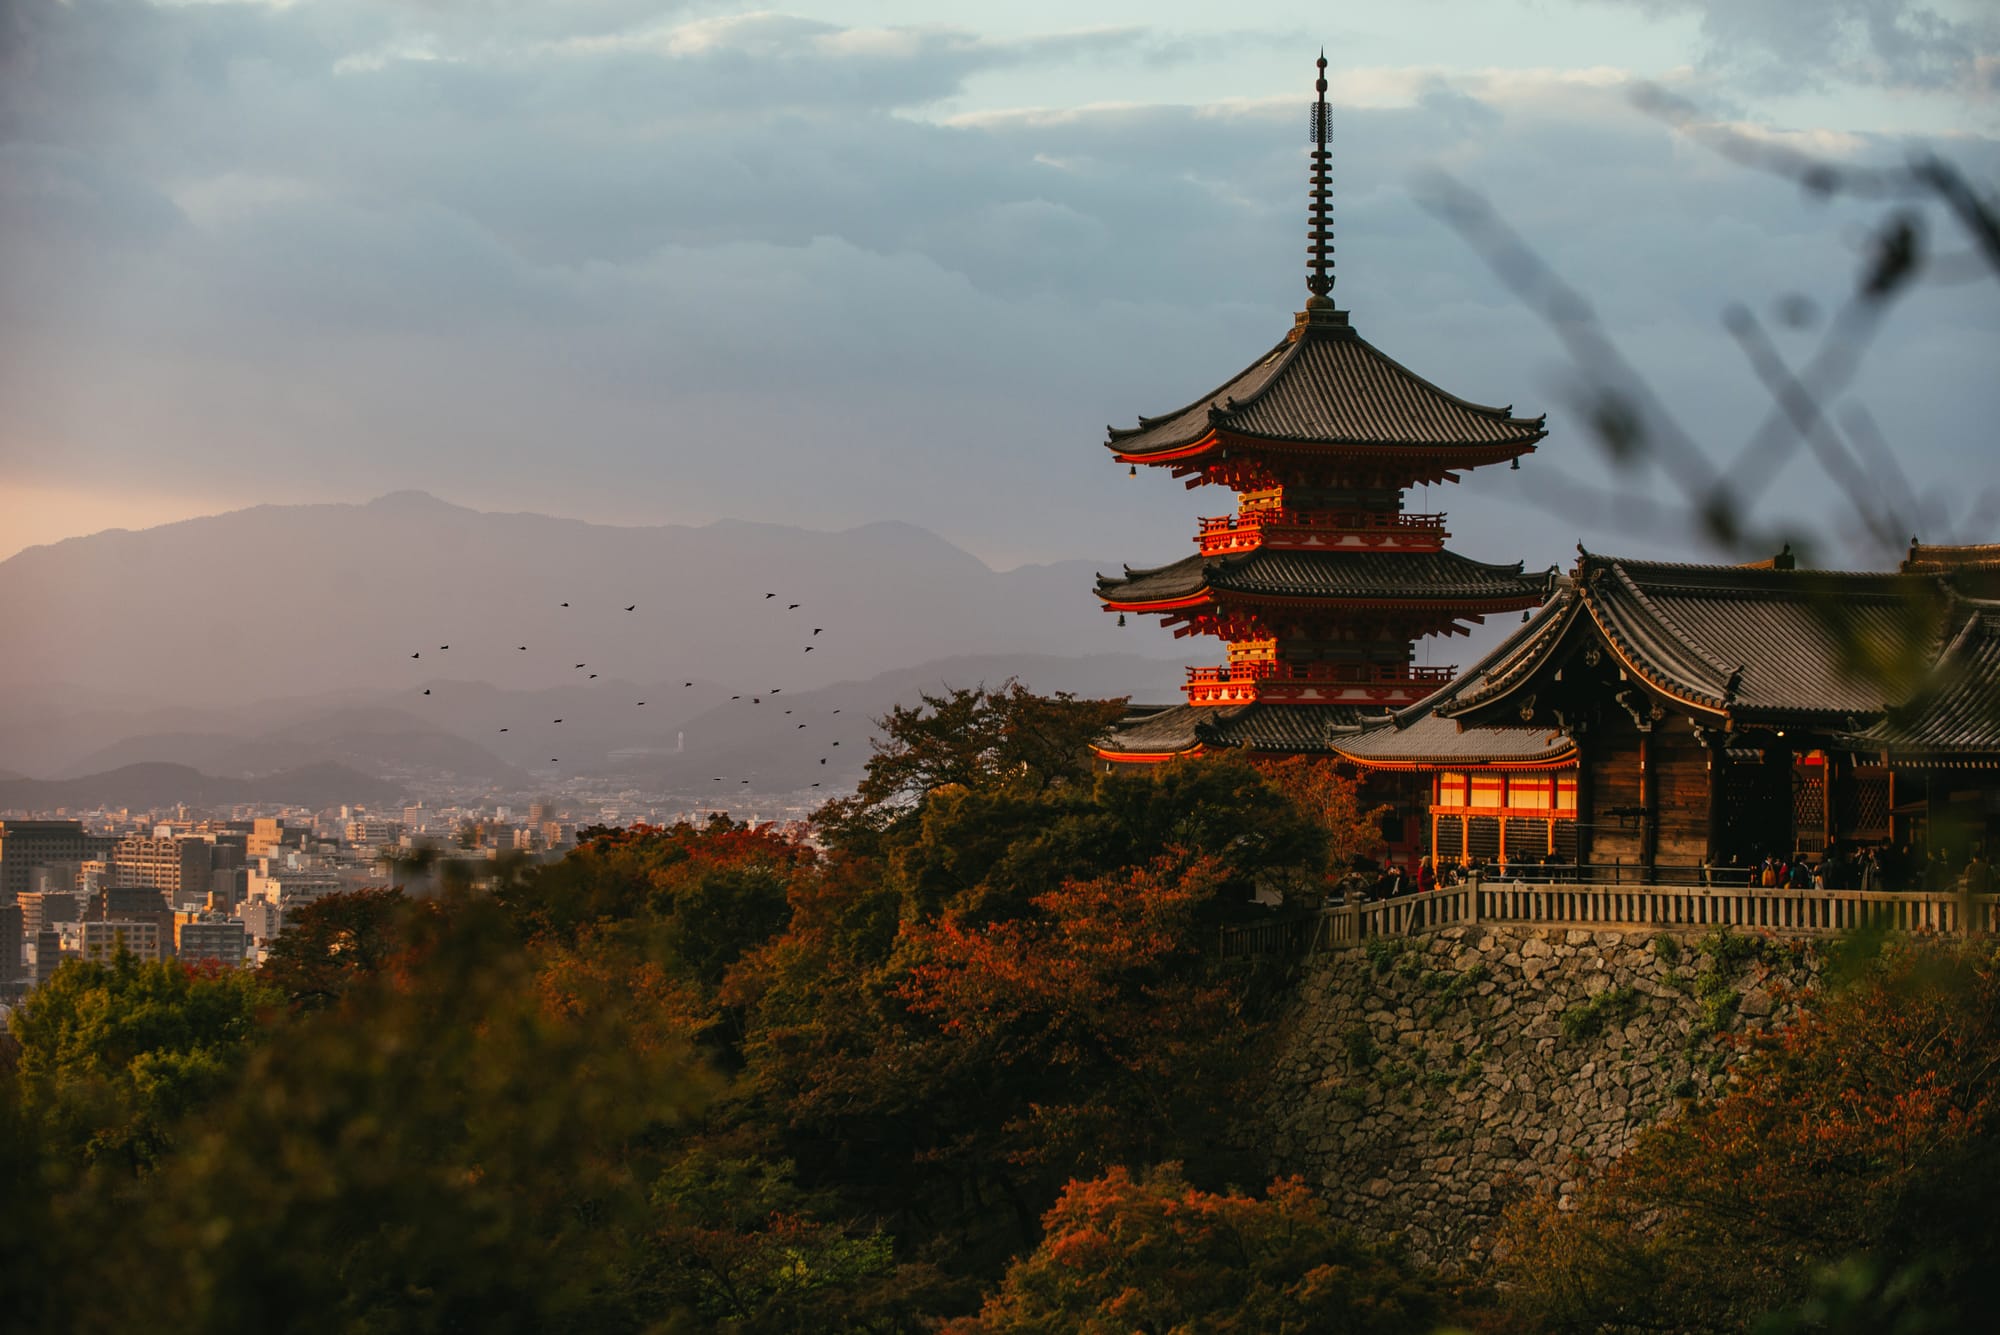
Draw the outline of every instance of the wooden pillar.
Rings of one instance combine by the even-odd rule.
[[[1576,860],[1579,865],[1587,865],[1592,861],[1593,806],[1592,795],[1593,779],[1590,767],[1593,752],[1584,735],[1582,726],[1577,726],[1571,733],[1577,756],[1577,775],[1575,813],[1576,829]]]
[[[1651,729],[1642,729],[1639,733],[1639,751],[1641,815],[1640,840],[1640,863],[1650,875],[1655,866],[1658,828],[1658,782],[1655,762],[1657,757]]]
[[[1707,754],[1708,791],[1706,812],[1707,832],[1705,860],[1711,868],[1721,865],[1735,852],[1728,847],[1725,833],[1728,774],[1727,734],[1712,731],[1705,739]]]

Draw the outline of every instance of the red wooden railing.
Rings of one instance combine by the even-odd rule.
[[[1352,698],[1390,702],[1418,700],[1454,678],[1456,667],[1382,664],[1326,663],[1293,663],[1259,661],[1216,667],[1188,667],[1186,691],[1191,704],[1243,703],[1259,699],[1296,698],[1302,691],[1328,687],[1367,688],[1364,694],[1354,694]]]
[[[1328,511],[1267,508],[1246,510],[1234,515],[1201,518],[1197,542],[1205,554],[1251,549],[1261,546],[1309,549],[1343,547],[1431,550],[1441,546],[1446,535],[1444,514],[1421,514],[1375,510]]]

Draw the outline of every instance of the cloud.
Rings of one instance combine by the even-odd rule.
[[[490,5],[302,4],[171,9],[102,0],[24,9],[17,14],[0,172],[0,482],[113,473],[358,497],[410,485],[471,502],[632,520],[739,515],[832,526],[893,516],[928,524],[999,559],[1168,559],[1186,550],[1190,515],[1225,499],[1128,483],[1098,448],[1103,426],[1190,400],[1277,339],[1304,292],[1302,98],[1038,108],[941,119],[919,117],[984,71],[1084,60],[1151,60],[1165,39],[1139,28],[994,38],[959,28],[857,29],[786,15],[585,5],[565,22],[514,22]],[[1823,208],[1693,148],[1629,106],[1620,70],[1345,70],[1335,136],[1339,298],[1379,345],[1460,394],[1557,413],[1558,435],[1523,473],[1477,480],[1453,527],[1469,553],[1559,561],[1573,538],[1528,509],[1537,468],[1600,474],[1568,412],[1552,343],[1407,189],[1413,167],[1435,163],[1482,189],[1594,299],[1698,430],[1721,446],[1757,419],[1762,400],[1716,327],[1724,304],[1804,289],[1825,300],[1850,279],[1861,211]],[[1979,467],[1971,449],[2000,403],[1964,359],[1997,333],[1983,291],[1924,293],[1864,389],[1924,477]],[[1901,160],[1902,145],[1857,133],[1815,145],[1856,160]],[[1993,142],[1970,136],[1951,150],[1978,173],[2000,166]],[[1786,503],[1828,509],[1804,477]]]
[[[2000,18],[1989,11],[1954,18],[1939,6],[1918,0],[1610,0],[1654,15],[1691,14],[1699,16],[1708,63],[1770,90],[1822,88],[1844,84],[1908,90],[1947,90],[1963,96],[1985,98],[2000,93]]]

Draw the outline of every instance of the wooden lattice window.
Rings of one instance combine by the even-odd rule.
[[[1437,855],[1440,862],[1450,861],[1454,863],[1463,861],[1465,848],[1465,819],[1460,816],[1435,816],[1434,821]]]
[[[1469,817],[1467,821],[1467,854],[1470,858],[1489,863],[1497,860],[1499,852],[1499,819],[1492,817]]]
[[[1856,769],[1848,783],[1841,785],[1837,830],[1844,837],[1861,840],[1884,840],[1890,835],[1890,784],[1888,771],[1878,768]]]
[[[1507,861],[1516,864],[1539,864],[1549,853],[1550,820],[1514,817],[1507,819],[1505,827]]]
[[[1576,822],[1572,821],[1553,822],[1552,836],[1556,855],[1560,861],[1574,863],[1577,859],[1578,844],[1577,839],[1578,834]]]
[[[1801,766],[1794,769],[1792,815],[1794,847],[1800,849],[1816,849],[1824,843],[1826,826],[1825,782],[1823,766]]]

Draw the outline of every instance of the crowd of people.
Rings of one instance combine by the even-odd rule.
[[[1975,846],[1959,857],[1946,848],[1927,850],[1907,844],[1851,847],[1832,842],[1819,854],[1775,854],[1699,868],[1701,882],[1715,886],[1872,891],[1990,894],[1995,890],[1994,871],[1982,847]],[[1467,881],[1524,880],[1533,882],[1590,881],[1592,869],[1550,855],[1537,860],[1447,862],[1439,867],[1428,854],[1405,866],[1395,862],[1359,863],[1335,886],[1334,902],[1370,902],[1457,886]]]

